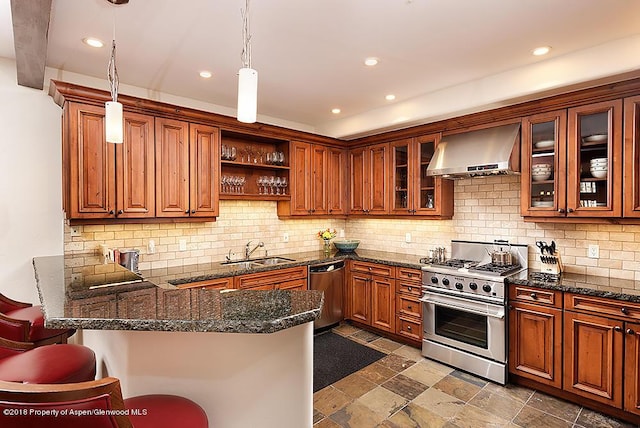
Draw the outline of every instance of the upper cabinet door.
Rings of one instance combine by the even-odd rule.
[[[155,156],[154,117],[135,113],[124,112],[124,139],[123,144],[115,144],[116,154],[117,218],[146,218],[155,216]]]
[[[189,204],[191,217],[213,217],[218,215],[219,208],[218,199],[220,182],[219,163],[219,128],[198,124],[190,124],[189,150],[190,154],[190,191]]]
[[[419,215],[432,215],[450,218],[453,214],[454,195],[453,180],[445,179],[439,177],[427,176],[427,170],[428,166],[439,143],[441,138],[441,134],[431,134],[417,137],[413,143],[415,148],[411,155],[410,182],[413,183],[413,213]]]
[[[328,213],[332,215],[342,215],[346,213],[345,204],[346,206],[346,193],[347,189],[346,180],[346,150],[334,148],[328,149],[327,166],[327,184],[326,189],[327,195]]]
[[[172,119],[158,118],[156,122],[156,217],[188,217],[190,212],[189,201],[189,123]]]
[[[624,172],[624,217],[640,217],[640,96],[625,99],[624,111],[625,116],[624,123],[624,155],[625,159]]]
[[[114,218],[116,206],[115,171],[115,145],[106,143],[105,139],[104,118],[104,108],[95,106],[69,103],[65,126],[65,143],[63,147],[63,162],[65,166],[64,188],[69,190],[64,202],[68,218],[81,219]]]
[[[369,177],[369,181],[366,187],[366,192],[369,196],[364,200],[368,201],[368,207],[366,212],[369,214],[388,214],[389,210],[388,202],[389,194],[388,172],[389,170],[389,144],[385,143],[369,147],[366,150],[370,156],[367,162],[367,174]]]
[[[620,217],[622,213],[622,100],[614,100],[568,109],[567,172],[567,217]]]
[[[392,184],[391,189],[392,200],[391,203],[391,212],[395,214],[412,214],[414,211],[415,202],[413,198],[414,194],[413,190],[415,178],[413,176],[413,172],[410,163],[414,156],[413,149],[413,137],[401,140],[390,142],[391,162],[391,172],[390,179]]]
[[[364,214],[367,207],[365,203],[365,189],[367,186],[370,178],[365,174],[366,167],[365,167],[367,156],[364,148],[349,150],[350,191],[349,194],[350,201],[349,208],[350,213],[355,214]]]
[[[521,186],[521,212],[522,216],[545,217],[564,217],[566,212],[566,110],[552,112],[534,115],[524,118],[522,122],[522,163]]]
[[[311,145],[311,179],[310,183],[311,187],[311,206],[312,214],[317,215],[324,215],[328,213],[327,204],[327,147],[316,145]]]

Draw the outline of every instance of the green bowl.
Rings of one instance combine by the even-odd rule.
[[[342,239],[344,240],[334,240],[333,243],[336,248],[341,252],[353,252],[358,246],[360,241],[358,240]]]

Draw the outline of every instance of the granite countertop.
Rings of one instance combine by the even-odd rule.
[[[508,282],[512,284],[532,286],[540,288],[580,294],[614,299],[619,300],[640,303],[640,281],[574,273],[563,273],[557,278],[542,275],[538,272],[531,270],[521,277],[509,278]]]
[[[351,259],[419,269],[418,257],[375,251],[360,250],[353,253],[334,253],[328,256],[321,252],[300,253],[280,256],[291,258],[295,261],[269,266],[253,266],[246,268],[218,263],[208,263],[132,272],[115,263],[103,263],[101,259],[93,255],[77,255],[38,257],[33,260],[39,296],[43,307],[47,328],[64,328],[251,333],[270,333],[315,320],[319,316],[323,299],[323,292],[311,290],[299,291],[275,290],[206,290],[199,287],[180,289],[178,285],[212,279],[340,260]]]

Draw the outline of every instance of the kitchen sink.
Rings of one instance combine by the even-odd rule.
[[[230,262],[226,262],[220,263],[225,266],[226,266],[243,268],[248,269],[254,266],[254,262],[252,261],[228,261]]]
[[[253,263],[263,265],[272,265],[290,262],[295,261],[295,260],[283,257],[266,257],[268,258],[259,259],[254,261]]]

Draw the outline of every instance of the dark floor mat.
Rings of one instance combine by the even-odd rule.
[[[314,336],[314,360],[313,383],[313,391],[315,392],[355,372],[380,359],[386,355],[383,353],[340,336],[331,332],[326,332]]]

